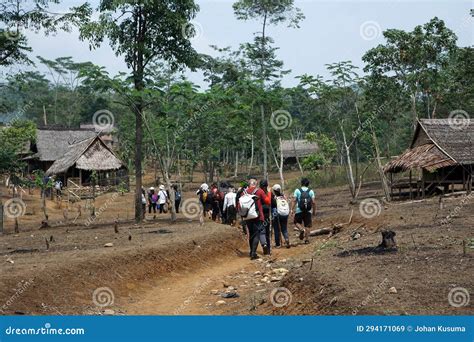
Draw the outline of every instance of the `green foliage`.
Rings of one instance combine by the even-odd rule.
[[[0,153],[0,173],[5,173],[12,174],[21,170],[24,164],[18,157],[19,153],[24,149],[26,144],[30,142],[34,142],[36,138],[36,126],[30,121],[14,120],[11,125],[0,130],[0,146],[2,146]]]
[[[330,164],[333,160],[337,153],[337,145],[335,141],[326,135],[322,133],[318,134],[314,132],[308,132],[304,138],[310,142],[318,144],[319,151],[303,159],[302,165],[305,170],[317,170],[322,168]]]

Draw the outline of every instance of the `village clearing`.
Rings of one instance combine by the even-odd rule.
[[[164,315],[247,315],[260,314],[333,315],[370,314],[415,315],[468,315],[474,313],[473,303],[458,308],[449,304],[448,295],[451,289],[458,287],[474,289],[474,249],[472,223],[474,205],[471,196],[462,195],[413,201],[382,203],[379,214],[369,219],[360,215],[359,204],[351,205],[346,187],[317,189],[318,218],[312,229],[344,224],[337,234],[312,237],[309,245],[302,244],[291,230],[292,249],[273,249],[272,256],[250,262],[246,240],[236,228],[207,221],[200,227],[198,219],[189,219],[179,214],[176,224],[170,224],[169,215],[148,216],[142,225],[133,224],[132,214],[127,215],[133,196],[129,193],[119,196],[110,193],[96,198],[97,208],[108,203],[108,207],[97,220],[86,225],[83,216],[73,223],[74,217],[71,213],[66,224],[63,211],[52,201],[48,201],[51,228],[38,229],[41,217],[39,196],[24,195],[28,213],[22,219],[19,234],[7,233],[0,239],[0,301],[3,314],[32,315],[82,314],[91,315],[155,314]],[[374,248],[381,242],[381,229],[395,231],[398,251],[377,253]],[[380,185],[373,183],[362,186],[360,198],[382,198]],[[13,223],[7,220],[6,231],[12,230]],[[118,233],[114,232],[114,220],[118,221]],[[184,198],[194,197],[193,192],[186,192]]]

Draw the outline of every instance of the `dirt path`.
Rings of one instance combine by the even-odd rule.
[[[248,275],[262,269],[266,262],[274,262],[296,257],[308,251],[312,247],[297,243],[290,249],[274,249],[271,257],[263,258],[258,261],[251,261],[245,254],[239,257],[229,256],[215,260],[211,264],[192,272],[179,273],[157,281],[152,288],[140,295],[131,303],[120,309],[128,314],[137,315],[202,315],[223,313],[228,307],[220,309],[216,302],[223,299],[212,291],[224,292],[228,285],[236,288],[241,295],[250,294],[253,284],[249,284]],[[238,303],[234,300],[226,299],[226,303]],[[246,251],[246,246],[243,246],[242,251]]]

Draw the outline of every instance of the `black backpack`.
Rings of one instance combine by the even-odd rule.
[[[310,189],[308,189],[305,191],[301,189],[298,190],[300,190],[300,194],[298,202],[298,206],[302,212],[306,213],[311,211],[312,207],[312,199],[310,195]]]

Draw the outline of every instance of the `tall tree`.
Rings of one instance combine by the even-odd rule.
[[[100,14],[97,21],[91,21],[92,9],[89,5],[88,15],[83,17],[84,22],[80,27],[80,38],[89,40],[91,48],[98,48],[107,37],[111,46],[117,55],[123,56],[127,66],[131,69],[134,91],[130,107],[135,114],[135,176],[136,180],[135,199],[135,221],[140,222],[143,217],[141,200],[142,172],[143,111],[146,105],[144,95],[147,86],[146,81],[145,69],[151,62],[163,59],[175,68],[185,65],[194,68],[197,60],[197,55],[188,38],[195,33],[189,21],[194,18],[199,8],[192,0],[168,0],[158,1],[136,0],[102,0],[97,10]]]
[[[436,17],[425,24],[416,26],[411,32],[395,29],[388,29],[382,33],[387,41],[385,45],[381,44],[367,52],[362,58],[367,64],[364,70],[375,76],[389,76],[402,86],[410,98],[412,117],[414,127],[419,116],[418,104],[421,99],[426,99],[428,118],[435,117],[442,89],[439,85],[442,80],[441,69],[448,67],[450,56],[455,50],[457,38],[453,31],[446,27],[444,21]]]
[[[259,20],[262,28],[259,36],[255,37],[254,44],[248,44],[247,48],[251,56],[255,56],[259,64],[259,71],[257,75],[261,82],[263,87],[268,80],[274,76],[275,63],[270,62],[274,56],[274,49],[267,48],[273,41],[267,35],[266,29],[270,25],[277,25],[286,22],[289,27],[298,27],[299,22],[305,18],[300,9],[294,6],[294,0],[281,0],[277,1],[271,0],[239,0],[233,4],[235,16],[240,20]],[[261,125],[262,123],[263,155],[264,160],[263,169],[263,174],[264,178],[268,178],[268,161],[266,124],[265,113],[265,105],[261,102],[260,107]]]

